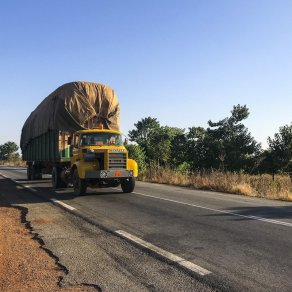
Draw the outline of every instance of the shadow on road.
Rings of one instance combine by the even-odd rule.
[[[109,189],[105,190],[101,189],[93,190],[89,189],[85,195],[79,197],[74,195],[72,188],[53,190],[50,185],[50,179],[41,180],[35,181],[29,181],[22,179],[16,179],[21,184],[17,184],[8,178],[4,178],[0,176],[0,204],[5,205],[29,204],[38,203],[51,202],[51,199],[66,200],[86,200],[86,197],[100,196],[104,196],[123,195],[122,191],[120,191]],[[25,186],[28,185],[37,191],[33,192],[26,188],[21,186]]]

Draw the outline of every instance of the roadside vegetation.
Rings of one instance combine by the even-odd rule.
[[[175,127],[161,126],[157,118],[147,117],[135,123],[135,129],[129,131],[130,141],[135,143],[127,145],[130,157],[138,161],[140,172],[139,179],[145,181],[192,187],[198,189],[210,190],[275,199],[292,200],[292,185],[291,181],[292,167],[292,124],[281,126],[274,137],[268,137],[268,150],[263,150],[260,143],[255,140],[242,122],[249,117],[249,111],[246,106],[238,105],[231,110],[231,115],[216,122],[209,120],[207,128],[199,127],[191,127],[186,130]]]
[[[158,169],[147,170],[142,172],[139,177],[141,181],[190,187],[195,189],[208,190],[220,192],[236,194],[255,197],[261,197],[271,199],[278,199],[292,201],[292,185],[290,177],[287,175],[275,175],[274,180],[271,174],[253,175],[236,172],[225,172],[219,171],[188,173],[190,174],[183,173],[167,168],[156,168]]]
[[[26,164],[21,158],[19,153],[17,152],[19,149],[18,145],[14,142],[9,141],[1,145],[0,146],[0,165],[13,166],[25,166]]]

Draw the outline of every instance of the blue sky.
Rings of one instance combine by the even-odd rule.
[[[113,87],[118,95],[121,107],[121,130],[126,134],[132,129],[137,121],[148,116],[155,117],[164,125],[186,128],[193,126],[207,126],[207,120],[217,121],[229,115],[234,104],[246,104],[250,111],[250,116],[245,123],[256,140],[262,143],[265,149],[267,137],[278,131],[279,127],[292,122],[292,1],[246,0],[176,0],[140,0],[124,1],[74,0],[25,0],[0,1],[0,78],[1,82],[0,101],[0,145],[9,140],[19,143],[22,125],[32,110],[50,93],[64,83],[78,80],[104,83]]]

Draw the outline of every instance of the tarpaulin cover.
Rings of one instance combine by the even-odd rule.
[[[44,99],[30,115],[23,126],[20,145],[23,150],[29,141],[34,138],[45,133],[50,130],[55,130],[72,132],[79,130],[97,127],[102,123],[104,127],[108,129],[119,130],[120,118],[120,113],[119,104],[116,96],[114,90],[110,87],[102,84],[90,82],[72,82],[61,86]]]

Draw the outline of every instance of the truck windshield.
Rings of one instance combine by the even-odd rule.
[[[98,146],[111,145],[122,146],[123,144],[122,136],[119,134],[107,132],[102,132],[98,133],[87,133],[81,134],[80,139],[80,146],[93,146],[97,145]]]

